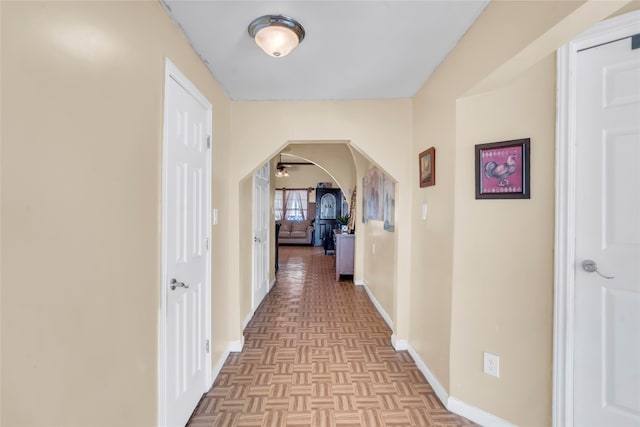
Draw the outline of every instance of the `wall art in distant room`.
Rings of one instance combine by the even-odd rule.
[[[376,220],[383,221],[383,174],[377,167],[373,167],[368,170],[368,172],[364,180],[364,190],[363,197],[365,221],[368,220]]]
[[[392,179],[385,175],[384,176],[383,183],[384,191],[383,189],[384,204],[384,230],[388,231],[393,232],[395,227],[395,183]]]
[[[530,199],[530,138],[475,145],[475,173],[476,199]]]
[[[368,207],[367,198],[370,194],[370,190],[369,186],[368,177],[365,175],[362,180],[362,189],[363,193],[362,202],[363,202],[362,209],[362,221],[365,225],[368,221]]]
[[[435,185],[436,163],[435,153],[435,149],[436,148],[432,147],[424,151],[419,154],[419,167],[420,183],[420,187],[426,187]]]

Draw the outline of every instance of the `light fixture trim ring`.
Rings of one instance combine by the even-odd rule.
[[[272,26],[278,26],[287,28],[293,31],[298,36],[298,43],[302,42],[305,36],[305,31],[303,26],[293,18],[285,15],[264,15],[253,20],[248,27],[248,33],[254,40],[256,35],[261,29]]]

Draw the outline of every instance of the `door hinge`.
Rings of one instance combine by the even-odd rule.
[[[211,136],[207,136],[207,148],[210,149],[211,147]]]
[[[205,343],[206,353],[209,353],[210,351],[210,342],[208,338],[206,341],[205,339]]]
[[[207,238],[205,238],[205,243],[204,241],[205,246],[205,250],[208,251],[210,250],[210,240],[207,236]]]

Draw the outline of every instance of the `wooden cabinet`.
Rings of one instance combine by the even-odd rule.
[[[354,250],[355,234],[349,234],[336,231],[334,232],[335,239],[335,256],[336,280],[340,280],[340,275],[353,275],[354,271]]]

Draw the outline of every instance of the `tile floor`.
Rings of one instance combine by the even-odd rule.
[[[324,254],[322,248],[281,246],[280,251],[280,269],[277,275],[277,283],[258,309],[245,331],[245,345],[243,351],[229,356],[211,390],[204,395],[188,424],[189,427],[354,426],[474,426],[470,421],[449,412],[444,408],[406,350],[397,352],[390,345],[390,331],[363,289],[344,277],[339,281],[335,281],[334,256]]]

